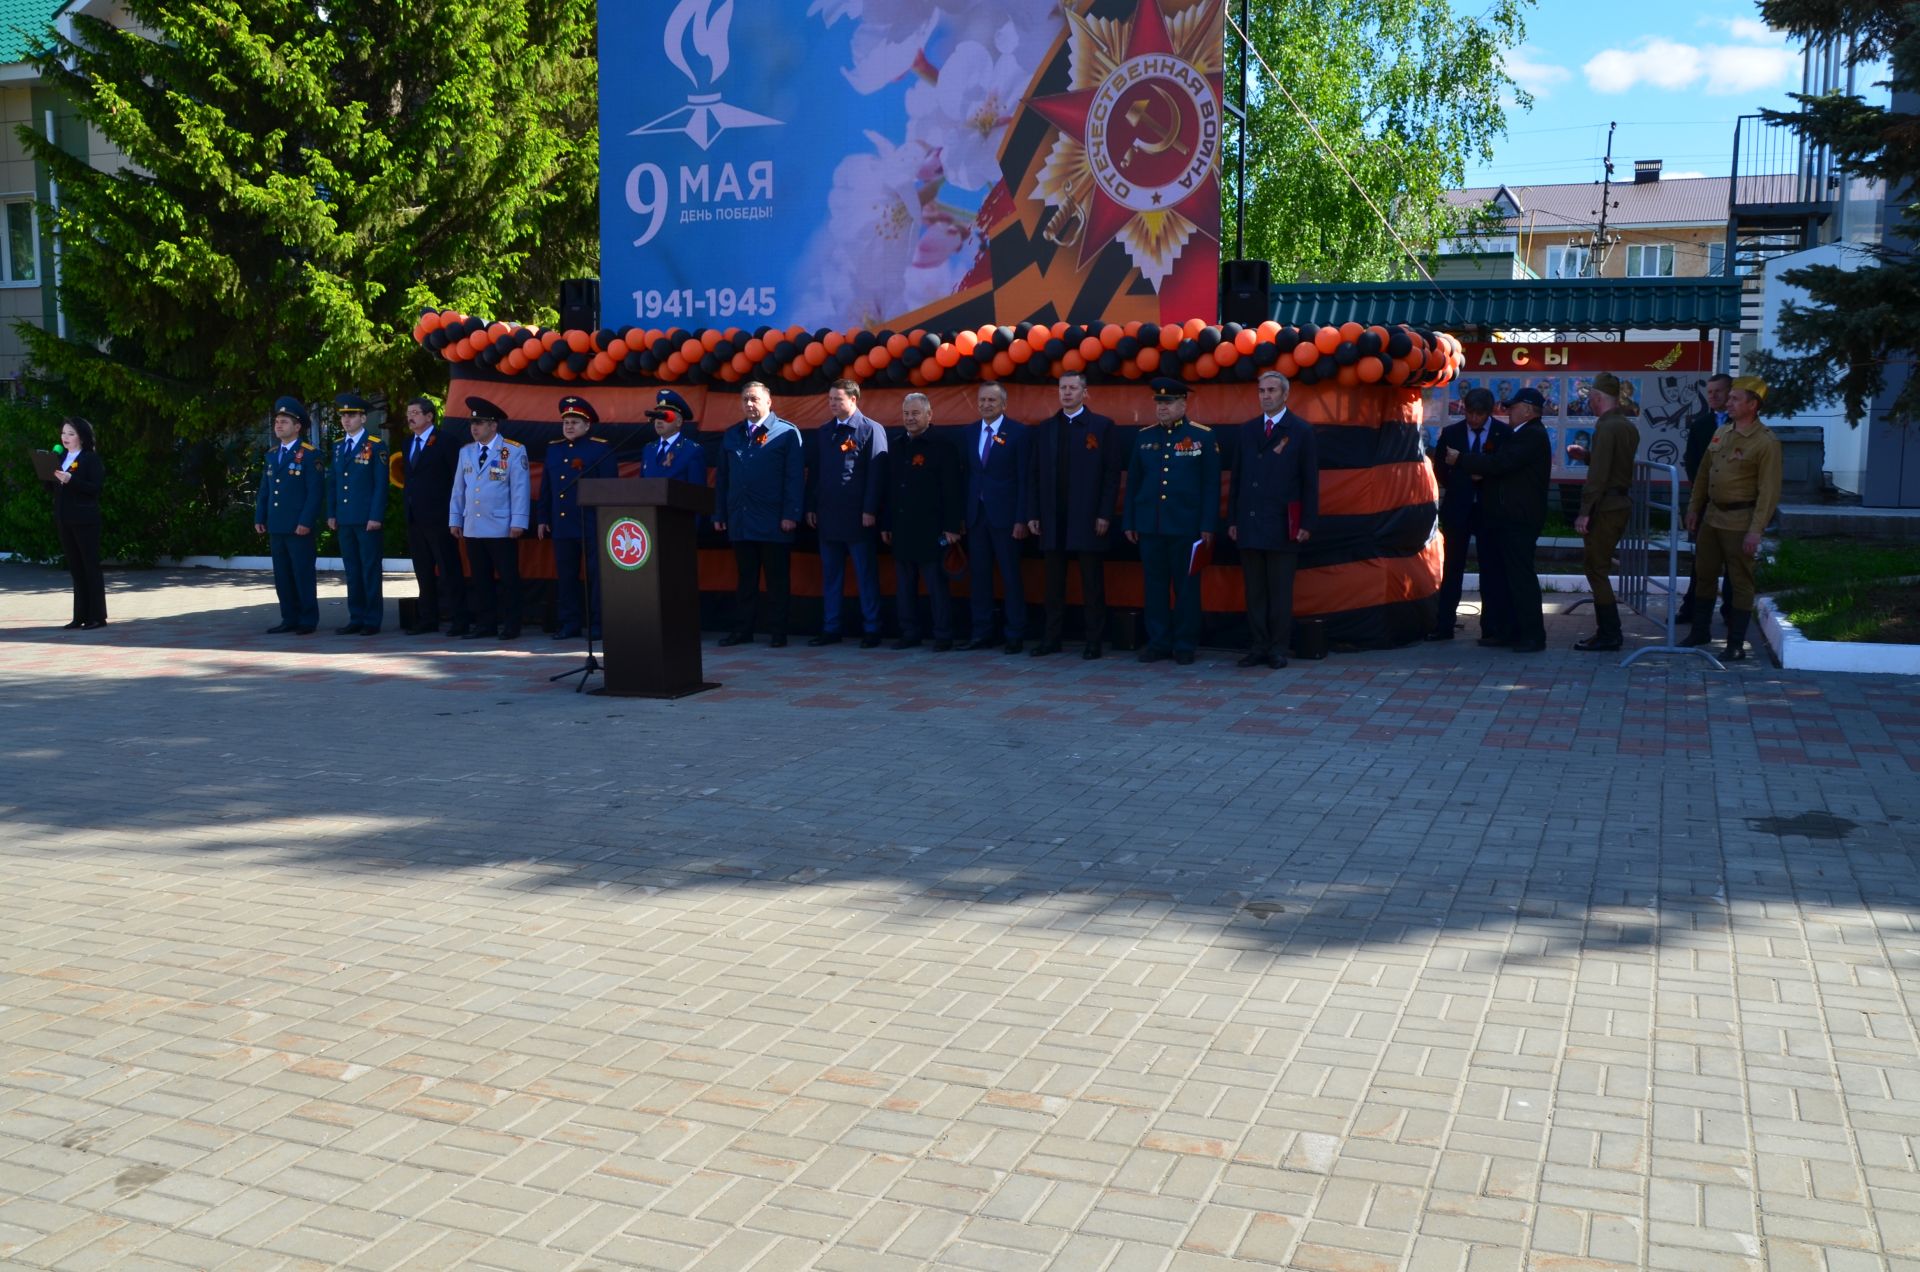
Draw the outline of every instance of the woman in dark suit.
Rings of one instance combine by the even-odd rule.
[[[96,449],[93,430],[88,420],[71,416],[62,422],[61,438],[66,454],[53,479],[54,518],[74,586],[74,618],[64,628],[90,630],[105,626],[107,620],[100,544],[101,530],[100,496],[106,470]]]

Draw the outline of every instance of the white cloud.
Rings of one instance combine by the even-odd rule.
[[[1536,97],[1549,97],[1553,88],[1567,81],[1571,76],[1571,71],[1566,67],[1544,59],[1544,51],[1530,45],[1524,45],[1506,53],[1503,60],[1506,73],[1525,91]]]
[[[1678,171],[1667,173],[1663,172],[1662,180],[1697,179],[1707,177],[1706,173],[1699,171]]]
[[[1737,42],[1694,45],[1658,36],[1643,37],[1632,46],[1603,49],[1581,67],[1592,90],[1602,94],[1621,94],[1641,86],[1672,92],[1697,88],[1711,95],[1740,95],[1765,90],[1790,79],[1800,57],[1781,34],[1752,19],[1715,20],[1724,25]]]

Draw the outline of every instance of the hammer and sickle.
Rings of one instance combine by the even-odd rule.
[[[1161,84],[1149,84],[1146,89],[1165,106],[1165,118],[1155,113],[1153,102],[1143,96],[1128,107],[1126,118],[1129,125],[1158,133],[1151,142],[1144,137],[1135,137],[1129,148],[1128,159],[1136,152],[1154,156],[1173,148],[1181,155],[1188,154],[1189,146],[1178,137],[1181,118],[1178,104]]]

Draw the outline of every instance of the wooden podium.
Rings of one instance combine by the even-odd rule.
[[[713,491],[703,486],[660,478],[589,478],[579,481],[580,503],[597,510],[598,581],[601,589],[605,695],[673,699],[719,686],[703,681],[696,520],[715,507]]]

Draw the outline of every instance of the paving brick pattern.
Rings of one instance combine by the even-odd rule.
[[[696,1269],[700,1272],[1428,1270],[1920,1270],[1920,864],[1920,681],[1593,659],[1565,649],[1589,619],[1551,619],[1554,653],[1521,658],[1459,642],[1248,673],[1207,652],[1196,666],[831,649],[709,651],[722,690],[672,704],[578,696],[546,683],[570,658],[540,637],[506,647],[405,639],[276,638],[258,577],[116,575],[108,630],[67,635],[60,578],[0,566],[0,1266],[29,1268]]]

